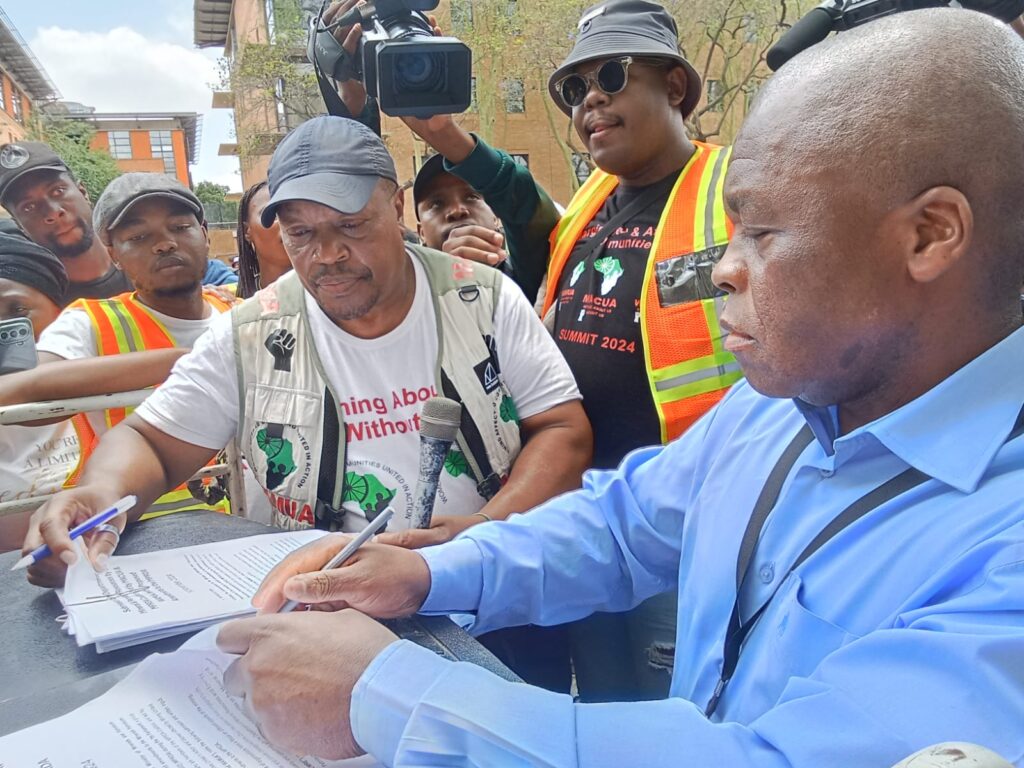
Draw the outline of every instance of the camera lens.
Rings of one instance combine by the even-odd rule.
[[[444,89],[444,63],[442,55],[429,53],[410,53],[397,55],[394,60],[395,85],[399,92],[433,92]]]

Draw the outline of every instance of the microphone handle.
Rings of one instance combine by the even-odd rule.
[[[802,17],[791,27],[767,53],[766,62],[773,71],[777,70],[790,59],[802,51],[822,41],[834,29],[836,19],[835,12],[823,6],[818,6]]]
[[[411,528],[429,528],[431,521],[433,508],[436,498],[440,475],[444,465],[444,461],[453,441],[420,435],[419,473],[411,507],[408,513],[408,520]]]

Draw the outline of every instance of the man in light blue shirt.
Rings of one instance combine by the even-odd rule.
[[[850,31],[795,58],[768,83],[736,141],[725,197],[737,231],[713,278],[730,296],[721,322],[748,378],[678,442],[632,453],[616,471],[588,473],[584,488],[503,523],[480,525],[449,544],[414,552],[370,544],[341,570],[312,574],[341,544],[327,538],[290,557],[268,578],[254,602],[273,612],[286,597],[342,611],[257,617],[227,624],[218,637],[224,650],[244,654],[225,675],[228,689],[245,697],[267,738],[294,751],[335,758],[367,751],[388,765],[880,768],[936,741],[979,742],[1024,767],[1024,321],[1017,292],[1024,276],[1024,221],[1016,207],[1024,179],[1024,42],[994,20],[966,11],[943,9],[899,14]],[[370,618],[423,612],[476,614],[475,632],[524,623],[557,624],[600,611],[621,611],[675,586],[680,594],[672,697],[656,702],[587,705],[531,687],[506,683],[471,665],[453,664],[394,636]]]

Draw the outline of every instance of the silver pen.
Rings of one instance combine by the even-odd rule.
[[[330,560],[321,567],[321,571],[337,568],[343,564],[365,543],[387,524],[394,514],[393,508],[389,506]],[[279,613],[291,612],[302,603],[290,599],[279,609]]]

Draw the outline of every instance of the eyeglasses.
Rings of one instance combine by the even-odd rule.
[[[608,95],[613,95],[623,91],[628,82],[628,67],[635,62],[640,63],[632,57],[627,56],[608,60],[597,69],[596,73],[579,74],[574,72],[562,78],[555,85],[555,89],[566,106],[573,108],[581,105],[590,89],[591,84],[595,84],[602,92]]]

